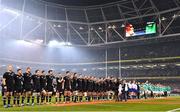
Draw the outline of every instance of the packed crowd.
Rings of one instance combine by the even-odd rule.
[[[122,80],[118,78],[111,77],[103,78],[99,78],[91,76],[83,76],[79,74],[68,71],[63,74],[61,73],[55,74],[53,70],[49,70],[47,74],[44,70],[36,70],[34,74],[31,73],[31,68],[27,66],[26,72],[22,74],[22,69],[17,69],[17,73],[13,72],[13,66],[8,64],[7,71],[3,74],[2,85],[2,92],[3,104],[5,108],[12,107],[11,104],[14,106],[22,106],[29,105],[33,105],[36,103],[37,105],[44,104],[48,104],[52,103],[52,100],[55,100],[55,103],[83,102],[85,101],[108,100],[122,101],[123,100],[127,101],[127,99],[139,99],[143,97],[146,98],[150,97],[163,96],[167,96],[171,90],[171,88],[160,84],[156,85],[152,84],[147,81],[144,83],[134,81],[130,81]]]
[[[121,59],[124,60],[138,59],[151,58],[169,57],[172,57],[179,56],[180,54],[179,50],[177,49],[178,47],[179,49],[180,45],[178,40],[176,41],[160,43],[159,42],[157,43],[146,44],[133,46],[123,47],[121,50]],[[114,53],[110,53],[108,54],[112,54]],[[114,51],[112,50],[111,50],[112,52]]]

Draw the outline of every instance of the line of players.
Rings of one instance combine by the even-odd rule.
[[[89,101],[93,99],[108,99],[108,95],[112,97],[111,91],[114,91],[116,95],[117,94],[118,94],[119,81],[115,78],[104,78],[86,77],[88,76],[82,77],[83,76],[76,74],[78,73],[72,73],[68,71],[64,74],[59,74],[55,76],[53,72],[53,70],[49,70],[47,75],[46,76],[45,71],[41,70],[37,70],[36,69],[35,74],[32,75],[30,67],[27,67],[26,72],[24,73],[23,74],[21,69],[18,69],[16,75],[13,71],[13,67],[12,65],[8,65],[7,70],[3,75],[2,91],[3,95],[3,101],[4,107],[11,107],[11,101],[13,98],[13,105],[22,106],[24,106],[26,101],[26,105],[34,105],[36,99],[37,104],[51,103],[52,96],[55,95],[56,102],[67,102],[74,101],[72,102],[82,101],[84,97]],[[61,97],[63,96],[64,98]],[[30,102],[31,99],[31,104]]]

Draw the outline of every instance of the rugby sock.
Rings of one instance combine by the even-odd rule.
[[[48,101],[49,97],[47,95],[46,97],[46,101],[48,104]]]
[[[30,97],[28,95],[27,99],[27,103],[31,102],[30,101]]]
[[[68,98],[68,101],[70,101],[70,96],[66,97]]]
[[[90,98],[92,97],[88,96],[87,99],[87,101],[90,101]]]
[[[10,105],[10,103],[11,97],[8,97],[8,105]]]
[[[41,96],[37,96],[37,103],[39,103],[40,97]]]
[[[17,99],[17,103],[19,106],[20,101],[20,97],[18,95]]]
[[[25,97],[23,95],[22,97],[22,104],[24,104],[24,101]]]
[[[43,94],[41,97],[41,103],[43,103],[45,96]]]
[[[62,98],[60,94],[59,98],[59,102],[63,101],[61,100]]]
[[[81,95],[79,101],[81,102],[83,98]]]
[[[49,102],[51,102],[51,96],[49,96]]]
[[[78,96],[75,96],[74,98],[74,102],[77,102]]]
[[[77,101],[80,102],[80,96],[77,96]]]
[[[34,96],[32,96],[32,105],[34,102]]]
[[[75,102],[74,101],[74,96],[71,96],[71,101]]]
[[[6,105],[6,97],[3,97],[3,105]]]
[[[16,105],[16,97],[14,97],[13,104]]]
[[[66,96],[64,96],[64,102],[66,102]]]
[[[58,101],[58,97],[56,95],[55,100],[57,104]]]

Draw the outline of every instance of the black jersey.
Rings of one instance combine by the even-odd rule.
[[[19,76],[17,73],[14,77],[14,83],[15,81],[14,86],[14,91],[18,93],[22,92],[23,90],[23,83],[24,79],[23,76]]]
[[[47,90],[48,91],[52,92],[54,87],[53,82],[53,81],[55,78],[55,77],[51,75],[47,75],[46,77],[47,83],[47,88],[46,86]]]
[[[113,91],[117,94],[118,94],[119,82],[117,81],[118,82],[113,82]]]
[[[93,81],[91,80],[87,80],[87,90],[88,92],[92,92],[93,90]]]
[[[92,82],[92,89],[93,91],[91,92],[95,92],[96,86],[95,88],[96,85],[94,79]]]
[[[71,83],[72,91],[74,91],[78,90],[77,86],[78,88],[77,77],[73,77],[73,80],[72,78]]]
[[[71,79],[67,76],[64,77],[65,82],[64,85],[64,89],[69,91],[70,89],[71,91]]]
[[[88,91],[87,90],[87,79],[82,79],[82,87],[84,92]]]
[[[97,92],[98,90],[98,84],[96,80],[94,83],[94,91]]]
[[[32,75],[33,85],[33,91],[36,92],[40,92],[41,90],[40,80],[40,76],[36,75]]]
[[[3,85],[7,87],[7,90],[5,91],[12,92],[14,88],[14,74],[15,76],[14,72],[5,72],[3,75],[3,77],[5,80],[6,85]]]
[[[24,79],[23,86],[24,91],[31,91],[32,89],[32,77],[31,79],[32,74],[30,73],[24,73],[23,76]]]
[[[109,89],[107,89],[107,85],[106,81],[103,81],[102,88],[103,88],[103,92],[105,92]]]
[[[113,91],[114,87],[114,84],[112,80],[110,80],[109,84],[110,82],[110,91]]]
[[[111,89],[110,80],[108,79],[105,80],[107,87],[107,91],[110,91]]]
[[[101,82],[99,80],[97,83],[97,92],[100,92],[101,90]]]
[[[99,83],[99,91],[102,92],[103,92],[103,82],[101,80]]]
[[[83,91],[82,84],[82,79],[80,78],[77,79],[78,86],[77,87],[79,91]]]
[[[42,75],[41,77],[40,75],[40,82],[41,90],[45,90],[46,88],[47,81],[46,76]]]
[[[61,80],[64,78],[60,77],[56,77],[57,87],[58,88],[56,88],[58,92],[62,92],[64,89],[64,81]]]

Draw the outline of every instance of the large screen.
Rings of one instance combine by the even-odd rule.
[[[146,23],[138,25],[126,24],[125,30],[126,32],[126,37],[139,36],[141,35],[154,34],[157,32],[157,26],[155,22],[146,22]]]

